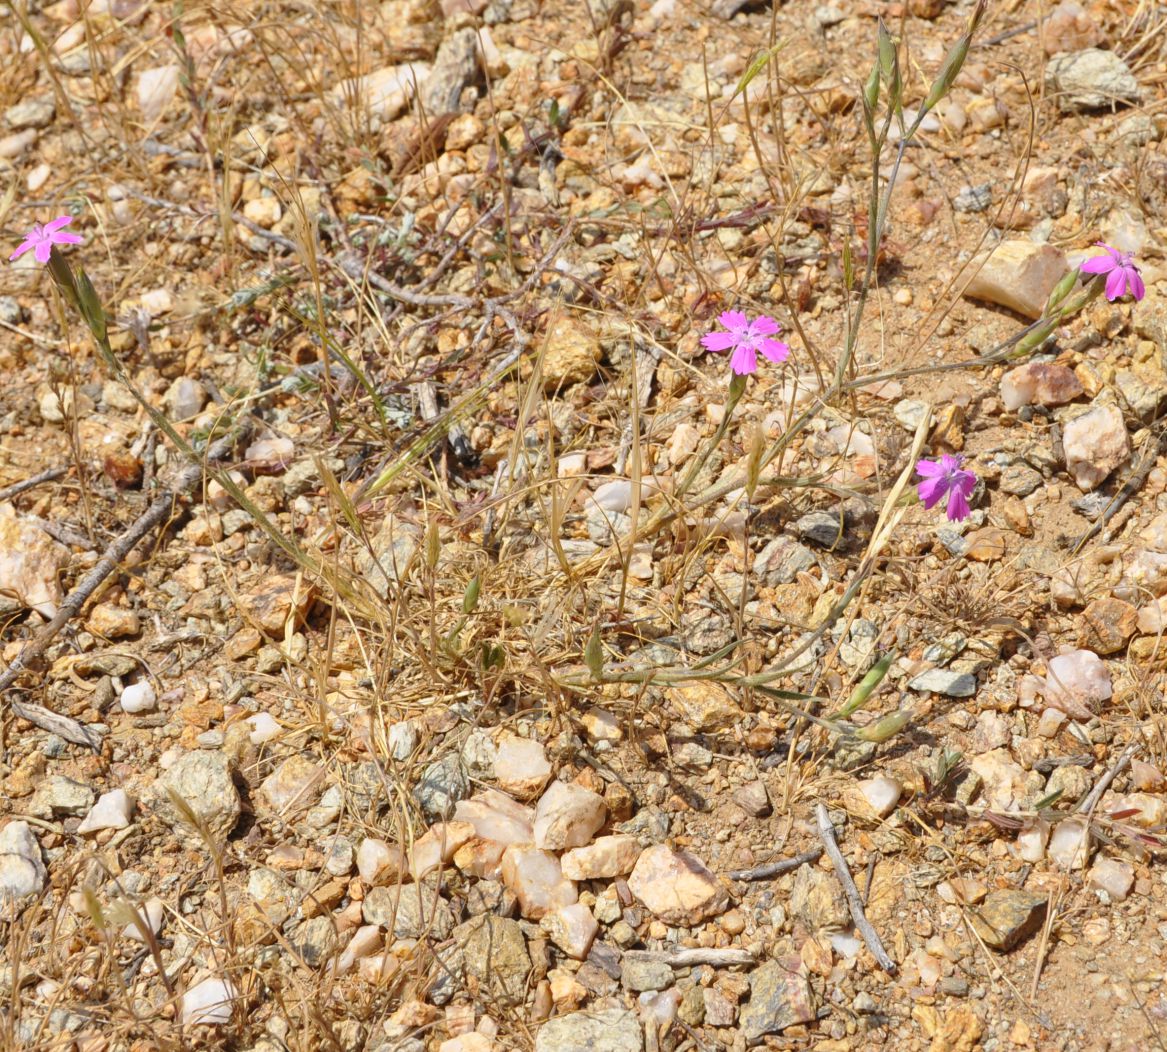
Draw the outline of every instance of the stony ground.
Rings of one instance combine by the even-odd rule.
[[[1153,2],[992,5],[954,88],[905,148],[846,394],[823,402],[857,301],[844,276],[863,267],[872,156],[856,102],[876,54],[876,18],[900,40],[906,107],[915,107],[974,10],[966,1],[846,4],[610,0],[560,7],[515,0],[391,0],[378,5],[157,5],[131,0],[6,8],[0,27],[0,220],[6,257],[33,223],[67,213],[86,242],[65,251],[99,289],[124,378],[113,373],[31,254],[0,268],[0,605],[7,666],[153,501],[160,517],[4,695],[0,853],[4,1049],[161,1049],[623,1052],[724,1048],[1140,1050],[1165,1046],[1167,729],[1162,710],[1167,569],[1167,460],[1159,412],[1167,385],[1167,151],[1162,144],[1167,15]],[[1136,253],[1148,291],[1141,303],[1096,300],[1021,359],[976,364],[1040,313],[1052,285],[1100,239]],[[706,461],[726,401],[727,363],[697,342],[726,308],[777,316],[793,349],[788,363],[759,370]],[[894,494],[917,437],[928,454],[960,451],[981,480],[963,524]],[[843,732],[797,715],[829,716],[882,656],[889,671]],[[167,496],[188,456],[130,390],[134,388],[207,463],[192,488]],[[810,418],[748,494],[747,465],[809,408]],[[827,822],[856,886],[850,901],[823,839]],[[864,943],[855,902],[886,948]]]

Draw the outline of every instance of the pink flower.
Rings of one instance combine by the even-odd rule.
[[[757,370],[757,355],[759,351],[770,361],[781,362],[789,356],[789,346],[783,342],[770,338],[781,331],[781,327],[772,317],[761,315],[751,323],[744,313],[737,311],[726,311],[719,315],[719,320],[728,332],[715,331],[703,336],[700,342],[707,350],[716,351],[732,350],[731,369],[736,375],[748,375]]]
[[[918,494],[926,509],[930,509],[947,494],[947,516],[950,521],[961,521],[970,514],[968,500],[977,482],[975,474],[961,468],[964,458],[960,455],[942,455],[938,461],[920,460],[916,466],[916,472],[924,480],[918,483]]]
[[[72,222],[73,216],[61,216],[43,225],[35,224],[23,241],[9,257],[11,262],[30,250],[34,250],[37,261],[46,264],[50,258],[53,244],[80,244],[84,242],[80,236],[63,231],[62,228]]]
[[[1129,291],[1137,302],[1144,297],[1145,287],[1137,265],[1133,261],[1133,255],[1119,250],[1102,242],[1095,243],[1105,250],[1105,254],[1092,257],[1081,264],[1080,271],[1087,274],[1106,274],[1105,295],[1109,301],[1116,301]]]

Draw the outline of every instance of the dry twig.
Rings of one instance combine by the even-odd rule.
[[[887,974],[894,975],[898,967],[887,953],[878,934],[865,916],[862,898],[850,874],[848,867],[835,838],[834,830],[826,806],[820,803],[815,807],[819,835],[833,864],[838,878],[844,889],[854,923],[874,957]]]

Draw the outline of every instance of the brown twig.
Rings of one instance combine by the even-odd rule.
[[[65,475],[70,470],[66,467],[57,467],[48,469],[23,481],[12,484],[0,490],[0,502],[8,500],[45,482],[53,481]]]
[[[189,463],[179,474],[173,484],[156,498],[141,516],[108,546],[94,566],[62,602],[55,616],[37,632],[0,676],[0,691],[9,689],[32,662],[41,656],[63,627],[78,614],[86,602],[140,540],[169,516],[178,496],[193,487],[203,476],[204,460]],[[9,699],[9,707],[14,715],[76,744],[98,750],[101,740],[98,734],[75,721],[38,705]],[[238,429],[214,443],[207,451],[206,460],[218,459],[231,450],[240,438]]]
[[[820,803],[815,807],[819,835],[834,866],[836,875],[844,889],[855,926],[862,936],[869,950],[886,973],[890,975],[896,974],[897,966],[887,953],[877,933],[866,917],[861,896],[850,874],[848,867],[835,838],[835,833],[826,806]]]
[[[816,862],[821,856],[824,848],[818,847],[790,858],[741,870],[730,871],[727,875],[729,879],[737,881],[750,881],[766,879],[797,869],[803,864]]]

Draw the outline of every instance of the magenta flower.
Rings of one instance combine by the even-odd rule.
[[[29,250],[34,250],[37,261],[46,264],[50,258],[53,244],[80,244],[84,242],[80,236],[61,230],[73,220],[72,216],[61,216],[43,225],[36,224],[9,258],[12,262]]]
[[[1137,302],[1145,296],[1145,287],[1137,265],[1133,261],[1133,255],[1119,250],[1102,242],[1096,242],[1097,246],[1101,247],[1105,250],[1104,254],[1092,257],[1081,264],[1080,271],[1087,274],[1106,274],[1105,295],[1109,301],[1116,301],[1129,291]]]
[[[962,468],[963,459],[961,455],[946,455],[941,456],[938,461],[920,460],[916,466],[916,472],[924,480],[918,483],[918,494],[926,509],[930,509],[947,494],[947,516],[950,521],[961,521],[970,514],[968,500],[977,482],[975,474]]]
[[[770,338],[781,331],[781,326],[772,317],[761,315],[751,323],[744,313],[737,311],[726,311],[719,315],[719,320],[728,332],[710,332],[701,338],[701,345],[711,351],[723,351],[732,349],[731,368],[736,375],[748,375],[757,370],[757,355],[759,351],[770,361],[781,362],[789,356],[789,346],[783,342]]]

